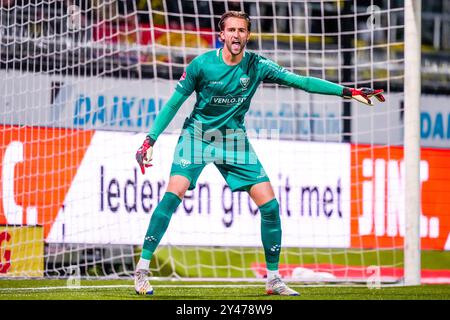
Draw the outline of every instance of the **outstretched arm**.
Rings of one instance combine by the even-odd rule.
[[[352,98],[367,105],[374,105],[370,99],[372,97],[376,97],[381,102],[385,102],[382,89],[361,88],[357,89],[346,87],[329,81],[314,77],[302,76],[296,74],[288,71],[274,62],[263,57],[260,61],[263,78],[271,81],[280,84],[304,90],[311,93],[315,93],[327,95],[335,95],[350,99]]]
[[[165,130],[172,120],[182,105],[186,100],[189,97],[176,91],[174,93],[161,110],[156,117],[154,122],[145,140],[142,145],[136,153],[136,159],[141,169],[142,174],[145,174],[145,168],[151,166],[152,156],[153,150],[153,146],[160,134]]]
[[[362,103],[373,106],[373,102],[369,99],[374,96],[378,101],[383,102],[385,101],[382,89],[361,88],[358,89],[350,88],[325,80],[319,78],[302,76],[286,71],[280,77],[277,82],[281,84],[301,89],[308,92],[329,95],[334,95],[343,97],[348,99],[352,98]]]
[[[316,93],[320,94],[329,95],[343,96],[343,86],[329,81],[318,78],[313,77],[301,76],[294,73],[287,71],[283,71],[285,72],[281,72],[278,78],[274,79],[276,83],[300,89],[312,93]]]

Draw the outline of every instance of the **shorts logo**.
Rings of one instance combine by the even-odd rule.
[[[263,178],[267,176],[266,172],[262,169],[261,168],[260,175],[259,175],[255,178],[259,179]]]
[[[191,163],[190,161],[185,159],[181,159],[180,161],[180,165],[183,169],[184,168],[188,167]]]
[[[245,75],[240,78],[240,83],[242,87],[243,92],[244,91],[247,90],[248,86],[250,82],[250,78],[246,75]]]

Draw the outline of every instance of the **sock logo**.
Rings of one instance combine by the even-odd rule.
[[[270,250],[270,251],[275,252],[276,252],[280,251],[281,247],[280,245],[273,245]]]
[[[158,241],[157,240],[154,236],[146,236],[145,239],[145,241],[154,242]]]

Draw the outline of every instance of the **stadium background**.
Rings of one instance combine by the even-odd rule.
[[[353,22],[341,25],[336,17],[342,8],[332,3],[311,3],[308,8],[309,29],[281,17],[290,15],[286,2],[228,1],[26,1],[2,0],[0,73],[7,83],[1,86],[2,123],[1,143],[3,200],[7,190],[13,190],[14,204],[24,211],[19,215],[6,214],[11,203],[0,203],[0,223],[3,227],[2,246],[26,242],[27,237],[44,239],[22,248],[17,266],[7,258],[11,248],[2,249],[1,276],[67,276],[75,265],[86,276],[128,275],[132,273],[149,212],[163,191],[173,139],[192,103],[187,102],[162,139],[167,146],[155,161],[161,164],[161,170],[146,179],[137,176],[133,168],[123,169],[136,148],[134,144],[149,127],[190,60],[200,53],[220,46],[216,36],[218,18],[227,9],[242,9],[257,17],[252,27],[253,36],[248,47],[265,55],[292,71],[341,83],[376,86],[388,90],[389,106],[379,106],[379,113],[373,118],[370,110],[317,96],[308,105],[295,103],[310,100],[307,94],[283,90],[270,84],[266,84],[248,115],[247,127],[257,135],[264,130],[277,129],[284,146],[273,146],[294,160],[308,152],[308,161],[321,162],[325,153],[343,155],[337,166],[322,164],[331,174],[325,179],[317,172],[302,172],[306,184],[292,186],[293,191],[307,185],[333,197],[333,208],[319,213],[329,214],[325,231],[308,235],[308,223],[304,221],[306,237],[299,242],[295,230],[287,231],[286,243],[297,250],[294,254],[302,266],[319,266],[326,271],[336,271],[340,261],[347,261],[351,252],[333,260],[334,264],[319,264],[320,248],[327,248],[326,256],[333,256],[336,248],[369,248],[376,259],[357,252],[355,259],[364,266],[379,262],[378,250],[402,248],[401,228],[365,227],[355,214],[360,211],[363,184],[353,185],[352,181],[390,181],[389,176],[367,175],[362,169],[367,161],[384,165],[394,162],[400,168],[403,121],[403,84],[401,64],[404,54],[400,44],[403,40],[402,29],[393,27],[389,32],[358,33],[358,45],[372,47],[358,54],[358,68],[336,66],[335,52],[348,42],[342,31],[352,32],[366,24],[370,16],[365,10],[372,5],[393,10],[391,25],[402,24],[402,13],[394,14],[404,1],[357,1],[359,15]],[[450,128],[450,3],[446,1],[426,1],[422,14],[422,76],[421,131],[423,183],[422,249],[439,252],[450,250],[449,180]],[[203,200],[201,193],[188,195],[182,207],[186,216],[217,211],[219,228],[205,235],[209,223],[196,218],[174,221],[171,226],[175,235],[165,238],[159,260],[152,266],[160,275],[261,277],[261,257],[255,258],[250,271],[234,271],[229,266],[200,271],[198,260],[191,267],[185,263],[200,251],[188,247],[201,245],[250,247],[259,245],[257,235],[235,227],[254,222],[254,209],[243,194],[236,201],[221,184],[215,190],[204,177],[198,187],[214,199],[226,199],[219,203]],[[293,179],[286,171],[281,177],[279,167],[294,168],[302,161],[282,162],[270,169],[283,198]],[[389,253],[387,276],[399,277],[402,261],[400,252]],[[219,254],[225,260],[243,258],[247,253],[226,253],[224,248]],[[384,64],[386,47],[375,45],[386,42],[389,36],[389,72]],[[15,161],[7,151],[23,148],[22,161]],[[70,27],[66,22],[69,8],[74,8],[77,18]],[[262,158],[269,163],[271,154],[256,140]],[[437,268],[448,278],[450,267],[439,263]],[[322,150],[321,143],[335,144],[337,151]],[[5,169],[11,162],[14,174],[8,182]],[[360,278],[363,271],[357,268],[352,276],[346,270],[345,277]],[[169,258],[173,255],[184,256],[180,267]],[[146,212],[137,218],[119,214],[139,211]],[[339,199],[341,184],[347,184],[349,192]],[[291,211],[313,210],[311,202],[307,207],[291,207]],[[134,197],[128,203],[125,189],[128,184]],[[343,239],[339,229],[345,222],[348,237]],[[340,209],[351,213],[344,222],[340,219]],[[303,3],[290,9],[301,16]],[[80,195],[80,190],[91,190],[95,197]],[[202,176],[221,179],[210,170]],[[283,272],[288,276],[294,266],[286,265]],[[115,149],[109,156],[96,151]],[[289,218],[289,205],[284,203],[284,214]],[[339,164],[348,167],[348,172],[339,172]],[[396,178],[400,173],[394,169],[387,173]],[[307,32],[310,37],[288,35]],[[66,145],[77,146],[68,150],[58,149]],[[97,181],[91,186],[90,175],[95,175]],[[100,226],[93,231],[90,226],[96,223]],[[382,61],[373,66],[368,61]],[[244,233],[244,238],[232,237]]]

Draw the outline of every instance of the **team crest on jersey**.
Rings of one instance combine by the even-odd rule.
[[[190,161],[186,159],[181,159],[180,161],[180,165],[182,168],[186,168],[191,165],[191,161]]]
[[[242,87],[242,91],[247,90],[248,86],[250,82],[250,77],[249,77],[246,75],[245,75],[240,78],[240,83]]]

